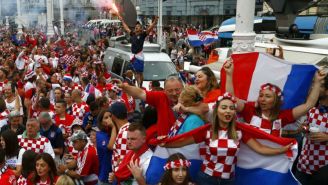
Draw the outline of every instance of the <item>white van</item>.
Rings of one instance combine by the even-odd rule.
[[[160,52],[160,45],[156,44],[144,43],[144,50],[143,48],[144,56],[144,78],[143,87],[149,90],[149,83],[154,80],[160,81],[162,87],[164,86],[164,82],[167,76],[175,74],[177,75],[178,73],[175,66],[168,55],[166,53]],[[133,56],[131,52],[131,44],[122,44],[121,41],[124,40],[124,37],[112,37],[110,43],[111,47],[107,48],[104,58],[104,62],[108,71],[111,73],[112,77],[117,78],[123,80],[123,74],[129,69],[129,65],[131,57]]]

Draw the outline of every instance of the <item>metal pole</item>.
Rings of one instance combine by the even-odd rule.
[[[60,10],[60,25],[61,35],[65,35],[64,32],[64,17],[63,13],[64,15],[63,10],[63,0],[59,0]]]
[[[158,13],[159,19],[157,29],[157,39],[158,45],[159,43],[162,47],[163,46],[163,42],[162,37],[163,37],[162,28],[162,20],[163,22],[162,17],[162,0],[158,0]]]
[[[21,13],[21,6],[20,2],[21,4],[20,0],[17,0],[17,17],[18,31],[18,35],[20,35],[24,32],[22,32],[22,28]]]
[[[46,6],[47,10],[47,36],[53,36],[54,34],[52,15],[52,5],[53,1],[51,0],[47,0],[46,2],[47,8]]]

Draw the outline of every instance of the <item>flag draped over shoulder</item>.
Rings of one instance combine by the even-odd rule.
[[[236,128],[242,130],[243,134],[251,135],[252,137],[257,139],[261,143],[274,147],[279,147],[294,143],[290,151],[286,152],[287,153],[274,156],[264,156],[256,153],[243,144],[242,145],[237,158],[236,175],[236,184],[240,185],[247,184],[256,184],[277,185],[286,184],[286,182],[291,185],[297,184],[297,182],[290,172],[290,169],[297,154],[297,142],[293,139],[275,137],[243,123],[238,123]],[[151,160],[146,175],[147,184],[157,184],[164,172],[163,167],[165,164],[167,159],[171,154],[179,152],[186,156],[191,162],[190,173],[191,177],[195,178],[196,177],[202,163],[202,156],[199,155],[199,146],[193,144],[178,148],[171,148],[157,147]],[[212,124],[208,124],[194,130],[171,138],[165,139],[165,143],[175,142],[209,130]],[[150,143],[155,145],[164,141],[151,140]],[[275,179],[271,180],[273,176]],[[203,145],[204,143],[199,144]]]
[[[308,64],[293,64],[265,53],[253,52],[252,53],[238,54],[231,55],[234,64],[233,83],[235,92],[235,96],[241,99],[249,101],[256,101],[258,96],[261,84],[271,83],[281,88],[283,92],[283,104],[282,109],[290,109],[305,102],[308,92],[312,83],[312,80],[316,70],[317,70],[316,66]],[[225,92],[225,88],[226,76],[223,68],[221,71],[221,82],[222,92]]]

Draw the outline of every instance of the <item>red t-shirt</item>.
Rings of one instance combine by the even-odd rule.
[[[218,97],[221,95],[221,90],[219,89],[216,89],[209,91],[206,96],[205,98],[204,96],[203,102],[206,103],[216,102]]]
[[[16,178],[14,173],[11,169],[7,169],[5,172],[0,175],[0,184],[3,185],[11,185],[16,184]]]
[[[278,119],[271,122],[271,121],[256,115],[256,110],[254,102],[246,102],[243,110],[240,115],[244,118],[245,122],[266,132],[275,136],[280,137],[280,132],[283,127],[288,124],[296,122],[293,116],[292,109],[280,111],[278,117]]]
[[[58,128],[63,128],[65,132],[66,133],[70,135],[71,131],[71,128],[70,127],[74,120],[75,119],[74,116],[67,114],[65,114],[65,119],[59,119],[61,118],[57,115],[56,114],[54,118],[56,126],[60,127]]]
[[[173,111],[170,105],[171,105],[170,101],[165,93],[160,91],[146,91],[146,102],[156,108],[157,112],[157,132],[158,136],[166,136],[168,133],[171,127],[174,123],[176,119],[174,115]]]
[[[77,171],[76,171],[79,175],[83,177],[83,182],[87,185],[93,185],[97,184],[97,178],[99,167],[99,162],[97,154],[95,147],[90,145],[91,144],[87,144],[84,149],[84,150],[79,152],[77,158]]]

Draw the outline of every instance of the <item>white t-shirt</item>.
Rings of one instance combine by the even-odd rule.
[[[7,108],[10,112],[15,110],[16,104],[16,98],[13,100],[15,101],[9,102],[6,100],[5,99],[6,106]],[[19,108],[20,106],[19,111],[21,116],[24,115],[23,109],[22,102],[21,98],[19,96]]]

